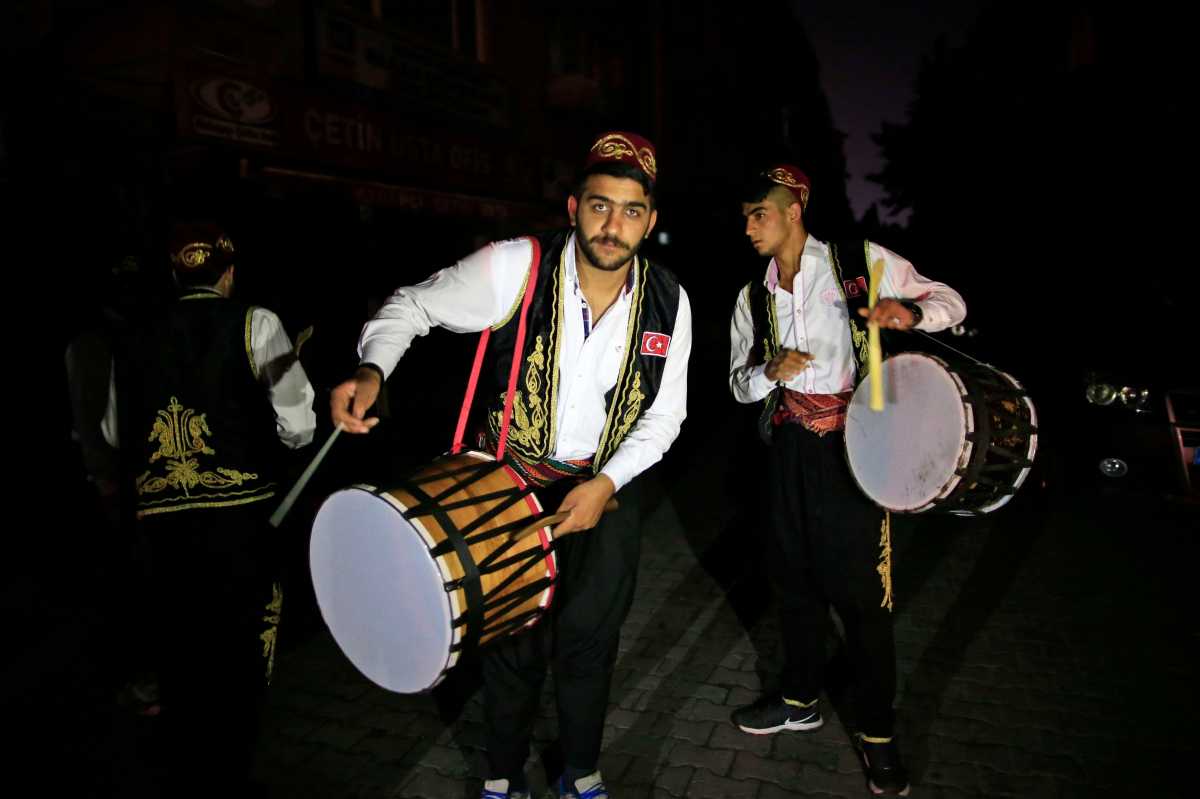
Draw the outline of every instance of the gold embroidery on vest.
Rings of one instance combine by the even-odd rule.
[[[167,409],[158,411],[148,442],[158,440],[159,448],[149,459],[151,464],[163,458],[166,465],[166,475],[152,476],[149,470],[134,481],[138,495],[161,492],[169,487],[190,497],[190,490],[199,485],[205,488],[224,488],[242,485],[245,481],[257,479],[259,475],[218,467],[213,471],[202,471],[196,455],[212,455],[216,452],[205,443],[203,436],[211,434],[204,414],[197,415],[193,409],[185,409],[173,395]]]
[[[836,245],[830,243],[829,247],[831,268],[839,294],[843,302],[847,304],[848,321],[855,358],[857,371],[857,377],[859,381],[865,379],[868,371],[869,357],[869,334],[865,326],[860,327],[849,313],[848,303],[843,282],[843,274],[839,259]],[[865,243],[863,247],[869,247],[869,243]]]
[[[252,346],[252,320],[254,308],[249,308],[246,312],[245,318],[244,333],[245,350],[252,373],[257,381],[259,375],[258,368],[254,358]]]
[[[565,317],[565,296],[567,251],[570,242],[569,238],[560,254],[559,265],[552,284],[551,305],[550,334],[554,336],[554,347],[546,368],[549,378],[549,388],[546,399],[545,406],[549,414],[549,433],[547,437],[545,449],[537,455],[546,457],[554,452],[557,439],[557,402],[559,383],[559,366],[561,359],[565,326],[562,321]]]
[[[273,582],[272,587],[272,598],[265,608],[265,614],[261,620],[268,626],[260,635],[260,639],[263,643],[263,657],[267,660],[266,667],[266,681],[269,685],[272,676],[277,640],[278,626],[281,618],[282,592],[279,582]]]
[[[893,599],[891,565],[891,544],[890,513],[885,512],[881,526],[881,532],[879,544],[881,549],[879,562],[876,569],[881,578],[883,595],[880,606],[885,607],[891,612],[893,608]]]
[[[517,390],[514,397],[512,418],[508,438],[525,449],[535,449],[542,443],[543,431],[546,425],[547,411],[545,401],[541,394],[546,363],[543,336],[536,336],[534,350],[526,359],[525,391]],[[503,410],[493,413],[497,431],[503,423]]]
[[[550,275],[550,295],[551,311],[549,335],[555,337],[554,347],[547,349],[546,337],[537,334],[534,341],[534,349],[525,359],[523,390],[519,388],[514,392],[513,409],[508,436],[508,446],[527,460],[538,461],[553,451],[556,424],[553,412],[558,384],[557,364],[562,344],[562,332],[558,321],[562,316],[562,299],[559,292],[565,267],[566,246],[563,247],[559,269]],[[488,415],[488,427],[493,440],[498,441],[503,422],[503,407],[505,396],[502,392],[499,396],[499,409]]]
[[[852,344],[856,351],[856,361],[861,365],[860,370],[860,377],[865,378],[868,370],[869,358],[869,335],[867,330],[860,329],[857,325],[851,324]]]
[[[642,328],[642,310],[645,294],[646,274],[645,261],[636,257],[631,269],[635,270],[635,286],[629,312],[623,362],[620,368],[612,399],[593,462],[593,471],[598,474],[602,467],[616,450],[632,423],[624,424],[627,414],[624,410],[634,401],[634,394],[642,395],[636,399],[638,412],[644,395],[639,389],[641,376],[638,361],[640,354],[637,344],[637,337]],[[636,412],[633,421],[637,418]]]
[[[765,294],[769,332],[764,330],[764,363],[770,362],[778,353],[780,345],[778,327],[777,311],[775,295],[768,290]]]
[[[626,436],[629,430],[639,417],[642,403],[646,395],[640,390],[641,376],[640,371],[635,373],[630,390],[626,397],[628,405],[615,430],[615,440],[619,442]]]
[[[140,502],[136,515],[139,519],[149,516],[187,510],[206,508],[228,508],[267,500],[275,496],[275,490],[263,491],[263,487],[236,492],[217,493],[209,496],[218,498],[223,497],[242,497],[237,499],[209,499],[179,504],[175,503],[159,507],[152,507],[157,503],[153,501]],[[172,497],[157,502],[172,502]],[[266,487],[273,488],[275,484],[269,483]]]

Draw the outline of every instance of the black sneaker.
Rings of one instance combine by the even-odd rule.
[[[763,697],[754,704],[735,710],[731,717],[733,723],[745,732],[753,734],[770,734],[782,731],[813,731],[824,725],[817,699],[805,704],[795,703],[785,700],[780,696]]]
[[[863,759],[871,792],[876,795],[908,796],[910,788],[907,772],[902,764],[894,738],[882,739],[868,738],[860,733],[855,738],[856,744]]]

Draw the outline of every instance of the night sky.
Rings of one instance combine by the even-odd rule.
[[[903,123],[920,60],[932,49],[938,37],[944,35],[949,46],[961,44],[966,33],[990,0],[925,0],[919,3],[891,4],[884,2],[847,3],[836,0],[793,0],[794,12],[803,24],[820,63],[822,86],[828,97],[835,124],[846,136],[845,149],[848,172],[847,190],[856,218],[883,195],[879,187],[865,178],[883,165],[878,150],[871,138],[883,121]],[[880,208],[882,218],[887,218],[884,208]]]

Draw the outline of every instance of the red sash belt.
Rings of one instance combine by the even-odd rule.
[[[834,394],[806,394],[784,388],[772,417],[773,425],[792,424],[800,424],[806,429],[819,435],[823,435],[831,431],[843,430],[845,426],[847,409],[853,391]]]

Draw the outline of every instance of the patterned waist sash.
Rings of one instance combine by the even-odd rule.
[[[806,394],[784,388],[772,417],[772,423],[777,426],[784,424],[800,424],[806,429],[820,436],[832,431],[844,430],[848,405],[853,392],[849,391],[836,394]]]
[[[535,462],[531,462],[521,457],[510,448],[505,454],[505,462],[521,475],[529,484],[542,488],[563,479],[583,476],[591,473],[592,458],[580,460],[559,460],[547,458]]]

